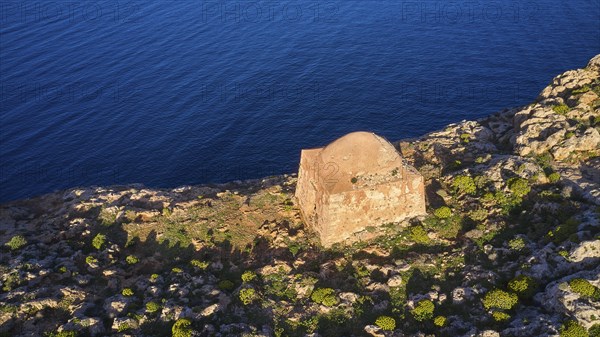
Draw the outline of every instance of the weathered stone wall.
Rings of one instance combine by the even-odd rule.
[[[323,245],[328,246],[341,241],[353,241],[353,234],[363,231],[368,227],[376,227],[386,223],[399,222],[409,217],[425,214],[424,179],[416,170],[405,163],[392,145],[382,138],[371,133],[357,132],[343,137],[325,148],[306,150],[302,151],[296,195],[305,222],[317,232]]]

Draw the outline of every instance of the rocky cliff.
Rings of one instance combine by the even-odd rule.
[[[296,180],[295,174],[221,185],[190,186],[173,189],[150,189],[137,185],[73,189],[0,206],[0,336],[168,336],[491,336],[600,336],[600,54],[585,68],[560,74],[529,106],[506,110],[478,121],[464,121],[417,139],[396,143],[400,152],[426,179],[428,215],[378,228],[365,228],[361,243],[324,249],[302,223],[293,196]]]

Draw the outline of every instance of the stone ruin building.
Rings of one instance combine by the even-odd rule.
[[[407,218],[425,214],[426,208],[423,177],[412,167],[405,162],[393,145],[383,138],[369,132],[355,132],[344,136],[323,148],[309,149],[302,150],[296,191],[295,195],[301,210],[304,222],[318,233],[322,244],[327,247],[337,242],[352,241],[356,234],[370,227],[375,227],[388,223],[401,221]]]

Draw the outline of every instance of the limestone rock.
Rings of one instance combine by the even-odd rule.
[[[351,239],[352,235],[362,231],[369,226],[376,226],[392,222],[399,222],[409,217],[425,214],[424,179],[418,172],[404,161],[394,147],[386,140],[372,133],[364,132],[355,132],[342,137],[324,148],[302,150],[296,196],[305,222],[318,233],[322,244],[326,246]]]

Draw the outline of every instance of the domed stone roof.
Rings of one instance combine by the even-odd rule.
[[[322,167],[333,165],[337,171],[336,175],[343,179],[347,177],[353,177],[363,174],[389,174],[390,171],[402,167],[402,159],[400,155],[393,145],[383,138],[376,135],[370,132],[353,132],[342,137],[327,146],[320,152],[318,160]]]

